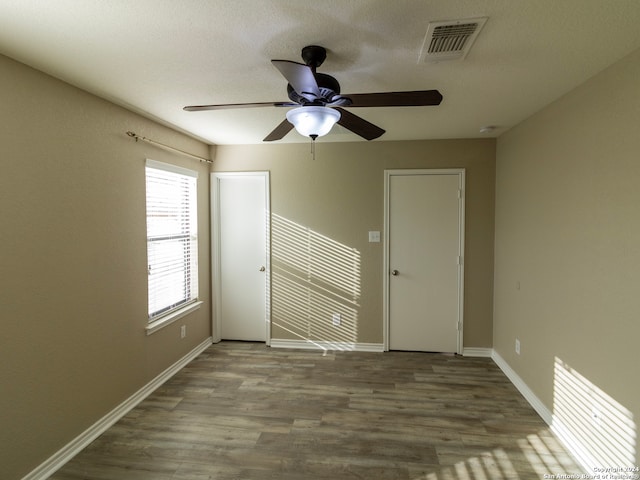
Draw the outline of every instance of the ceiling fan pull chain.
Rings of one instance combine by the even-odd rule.
[[[314,140],[311,136],[311,150],[312,160],[315,160],[315,138]]]

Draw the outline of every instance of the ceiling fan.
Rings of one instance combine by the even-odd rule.
[[[285,60],[270,60],[288,82],[287,90],[290,101],[230,104],[185,106],[184,111],[197,111],[271,106],[282,107],[298,107],[286,112],[287,118],[262,140],[271,141],[280,140],[295,127],[298,132],[315,140],[319,136],[327,134],[336,123],[367,140],[372,140],[384,134],[385,130],[350,112],[342,107],[386,107],[439,105],[444,97],[436,90],[371,93],[341,95],[339,82],[333,77],[316,71],[326,58],[326,49],[320,46],[313,45],[302,48],[302,58],[306,64]]]

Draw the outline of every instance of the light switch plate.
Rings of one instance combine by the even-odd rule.
[[[369,242],[372,243],[379,243],[380,241],[380,231],[369,231],[368,234]]]

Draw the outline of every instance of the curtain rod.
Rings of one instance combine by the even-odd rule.
[[[152,144],[160,147],[164,149],[184,155],[195,159],[200,161],[212,164],[214,162],[207,158],[201,157],[197,155],[169,146],[145,137],[140,136],[130,130],[125,133],[130,137],[135,138],[136,141],[141,140]]]

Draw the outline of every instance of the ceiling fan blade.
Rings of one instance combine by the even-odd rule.
[[[277,68],[297,93],[311,101],[320,98],[321,94],[316,79],[312,70],[309,66],[296,62],[285,60],[271,60],[272,64]]]
[[[367,140],[372,140],[379,137],[386,132],[385,130],[342,108],[336,106],[336,109],[341,113],[341,117],[337,123],[356,134]]]
[[[293,129],[293,125],[286,119],[279,124],[276,128],[262,140],[266,142],[280,140]]]
[[[183,110],[188,111],[197,111],[218,110],[227,109],[248,108],[261,107],[272,106],[279,107],[300,106],[296,103],[290,102],[260,102],[256,103],[227,104],[209,105],[201,105],[187,106],[183,107]]]
[[[350,94],[342,95],[352,100],[350,107],[386,107],[409,106],[428,106],[439,105],[443,98],[438,90],[426,90],[424,91],[388,92],[378,93]]]

